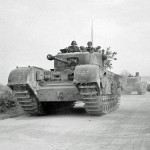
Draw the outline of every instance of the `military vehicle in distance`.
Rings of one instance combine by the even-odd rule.
[[[147,91],[150,92],[150,84],[147,84]]]
[[[55,56],[47,55],[47,60],[54,60],[54,69],[49,70],[45,70],[41,68],[35,67],[19,67],[10,72],[8,80],[8,85],[14,92],[16,97],[23,109],[27,114],[34,115],[42,115],[46,113],[50,113],[63,108],[73,107],[74,103],[78,101],[83,101],[85,104],[85,109],[88,114],[93,115],[99,115],[108,113],[114,110],[119,107],[120,91],[120,81],[120,76],[116,74],[105,69],[104,64],[106,59],[107,59],[106,55],[102,54],[98,52],[91,53],[87,52],[83,52],[65,53],[64,51],[60,51],[63,53],[59,53]]]
[[[135,91],[140,95],[145,94],[147,87],[147,82],[145,82],[141,81],[141,77],[139,76],[139,72],[136,72],[135,76],[130,75],[127,77],[127,81],[126,85],[124,89],[124,93],[127,94],[131,94],[131,92]]]

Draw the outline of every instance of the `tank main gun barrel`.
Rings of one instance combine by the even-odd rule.
[[[54,56],[50,54],[48,54],[47,57],[48,60],[55,60],[63,62],[67,64],[69,64],[69,61],[64,60],[60,58]]]

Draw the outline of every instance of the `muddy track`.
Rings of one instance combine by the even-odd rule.
[[[119,107],[119,100],[120,100],[118,95],[116,94],[117,95],[107,94],[100,94],[99,96],[99,90],[96,84],[97,83],[90,83],[86,84],[83,84],[78,86],[80,93],[82,96],[83,101],[85,104],[85,109],[88,114],[93,115],[103,115],[111,112],[112,111],[113,111]]]
[[[24,89],[25,90],[18,90],[13,93],[15,93],[15,97],[16,97],[23,110],[28,114],[33,115],[42,115],[46,113],[44,112],[42,104],[39,102],[38,101],[34,94],[29,91],[25,86]]]

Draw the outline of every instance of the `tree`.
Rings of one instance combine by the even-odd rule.
[[[117,60],[118,59],[114,57],[117,55],[117,52],[114,52],[110,51],[110,47],[109,46],[106,50],[106,53],[104,49],[102,50],[102,54],[106,55],[107,56],[107,60],[104,61],[104,66],[107,68],[112,69],[112,65],[111,61],[113,60]]]
[[[127,79],[130,74],[129,71],[125,70],[122,70],[120,74],[123,78],[122,79],[123,88],[125,88],[125,87],[127,83]]]

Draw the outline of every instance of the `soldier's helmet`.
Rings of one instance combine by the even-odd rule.
[[[92,45],[92,42],[90,41],[86,44],[88,45]]]
[[[71,45],[77,45],[76,41],[73,41],[72,40]]]

